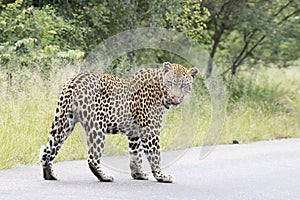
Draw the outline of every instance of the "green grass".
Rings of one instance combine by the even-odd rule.
[[[67,80],[77,73],[78,69],[71,65],[65,65],[60,69],[55,67],[46,80],[37,73],[25,69],[15,74],[10,81],[5,71],[0,71],[0,170],[25,165],[37,165],[40,145],[46,144],[49,130],[53,117],[60,89]],[[220,138],[218,142],[228,144],[237,139],[240,143],[246,143],[256,141],[300,136],[300,67],[284,70],[274,69],[262,70],[254,76],[246,72],[242,74],[243,79],[238,79],[230,93],[231,97],[228,103],[227,115]],[[202,145],[204,140],[211,136],[207,134],[211,121],[210,111],[211,105],[208,96],[203,95],[196,98],[192,96],[188,99],[188,103],[177,109],[172,109],[167,117],[165,126],[161,134],[161,143],[164,150],[180,149],[192,146]],[[56,160],[57,161],[80,159],[86,159],[86,150],[83,130],[78,124],[73,133],[66,142]],[[127,140],[125,136],[120,135],[107,137],[105,155],[119,155],[127,153]],[[196,106],[191,104],[196,101]]]
[[[0,169],[4,169],[23,165],[38,164],[39,147],[47,142],[48,133],[54,113],[60,88],[61,88],[67,77],[71,77],[75,71],[69,67],[67,69],[61,70],[57,70],[52,73],[55,77],[50,77],[48,82],[44,80],[38,75],[31,71],[27,71],[23,69],[21,73],[14,76],[11,81],[8,80],[6,73],[0,73],[0,89],[1,93],[0,98],[0,157]],[[74,134],[64,149],[65,154],[59,156],[58,160],[82,158],[84,157],[78,147],[81,142],[77,134]],[[63,155],[68,155],[67,157]]]
[[[236,83],[237,88],[232,91],[232,100],[229,105],[225,126],[220,141],[222,143],[231,143],[233,139],[244,143],[261,140],[278,139],[296,137],[300,137],[300,82],[300,68],[293,67],[295,68],[283,69],[262,69],[255,75],[249,75],[250,72],[242,74],[244,78],[240,83]],[[242,94],[237,94],[237,91]]]

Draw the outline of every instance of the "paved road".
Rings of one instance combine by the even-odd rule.
[[[14,169],[0,171],[0,200],[13,199],[31,200],[40,199],[53,199],[57,200],[76,199],[144,199],[199,199],[208,200],[212,199],[229,200],[236,200],[259,199],[264,200],[283,199],[296,200],[300,199],[300,139],[283,140],[260,142],[244,145],[223,145],[217,146],[211,154],[203,160],[199,160],[200,147],[190,149],[175,163],[165,170],[176,176],[176,182],[172,184],[157,183],[152,177],[149,181],[143,181],[131,180],[129,174],[107,169],[111,173],[115,175],[115,182],[111,183],[106,183],[98,182],[88,169],[85,161],[77,161],[58,163],[54,166],[60,177],[60,181],[46,181],[41,178],[40,169],[38,166],[28,167],[22,167]],[[114,162],[124,162],[122,157],[113,158]]]

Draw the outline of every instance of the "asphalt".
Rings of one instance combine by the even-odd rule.
[[[152,176],[149,181],[144,181],[132,180],[127,170],[128,161],[126,157],[112,157],[106,158],[107,167],[105,167],[107,171],[115,176],[115,181],[111,183],[107,183],[99,182],[88,169],[86,161],[75,161],[56,163],[54,166],[59,176],[59,181],[46,181],[42,179],[40,166],[22,167],[0,171],[0,199],[5,200],[20,199],[24,200],[47,199],[63,200],[70,199],[74,200],[103,199],[140,199],[144,200],[149,199],[197,199],[210,200],[214,199],[227,200],[253,200],[280,200],[285,199],[292,200],[296,200],[300,199],[300,139],[283,139],[285,140],[266,141],[247,144],[223,145],[216,146],[210,154],[205,159],[199,159],[201,147],[190,148],[184,152],[171,152],[169,157],[167,152],[166,157],[173,158],[166,164],[170,164],[164,170],[176,176],[176,183],[169,184],[156,182]],[[175,159],[177,155],[181,155],[180,159]]]

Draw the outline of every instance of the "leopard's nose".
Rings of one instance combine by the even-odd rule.
[[[173,97],[172,100],[172,104],[177,105],[181,103],[179,98],[177,97]]]

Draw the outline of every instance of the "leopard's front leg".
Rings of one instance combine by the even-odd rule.
[[[161,167],[160,145],[160,139],[159,134],[149,134],[145,136],[142,141],[143,142],[144,152],[145,153],[150,164],[150,165],[152,172],[153,175],[158,182],[170,183],[174,182],[174,180],[175,178],[171,175],[162,172]]]

